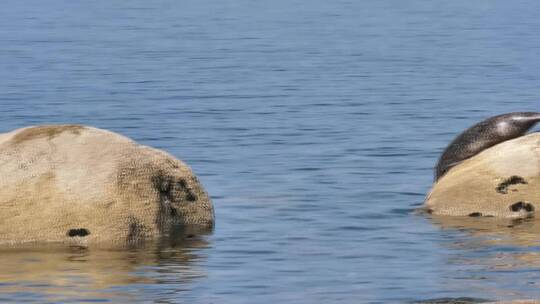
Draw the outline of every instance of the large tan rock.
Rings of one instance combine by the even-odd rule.
[[[424,203],[425,211],[438,215],[467,216],[475,217],[482,216],[491,216],[511,218],[527,217],[533,215],[540,210],[540,133],[534,133],[501,143],[486,150],[454,167],[434,184]]]
[[[0,135],[0,245],[10,245],[33,242],[54,242],[84,244],[131,244],[170,235],[179,229],[211,229],[214,221],[213,207],[208,195],[191,170],[186,164],[163,151],[140,145],[125,137],[108,131],[77,125],[60,125],[24,128]]]

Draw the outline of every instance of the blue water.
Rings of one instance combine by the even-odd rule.
[[[28,125],[55,123],[80,123],[117,131],[147,145],[162,148],[190,164],[214,200],[217,221],[214,233],[171,248],[152,247],[122,251],[76,250],[11,250],[0,252],[0,301],[212,303],[395,303],[446,297],[472,297],[496,300],[540,298],[540,224],[533,221],[507,224],[491,220],[446,221],[413,214],[431,185],[433,167],[440,152],[457,133],[481,119],[508,111],[539,111],[540,77],[538,1],[345,1],[162,0],[158,1],[24,1],[6,0],[0,11],[0,133]]]

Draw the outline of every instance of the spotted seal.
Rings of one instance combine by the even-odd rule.
[[[458,136],[449,144],[440,157],[435,169],[435,182],[453,167],[463,161],[479,153],[488,148],[505,141],[522,136],[537,123],[540,122],[540,112],[514,112],[491,117],[478,123],[467,129]]]

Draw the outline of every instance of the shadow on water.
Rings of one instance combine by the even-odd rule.
[[[207,237],[212,231],[177,230],[171,237],[164,237],[156,241],[130,245],[126,248],[104,248],[55,245],[30,245],[0,249],[0,302],[15,300],[22,302],[123,302],[128,301],[167,298],[173,293],[188,289],[189,284],[198,279],[205,277],[205,272],[198,268],[198,264],[205,261],[204,249],[210,246]],[[163,289],[145,291],[144,287],[148,284],[161,284]]]

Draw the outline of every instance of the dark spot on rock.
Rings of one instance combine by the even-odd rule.
[[[187,184],[185,180],[184,179],[180,179],[178,183],[179,183],[180,187],[185,188],[187,187]]]
[[[515,175],[508,178],[499,184],[496,189],[497,192],[503,194],[507,194],[508,192],[508,188],[510,185],[521,184],[527,184],[527,182],[524,178]],[[514,191],[518,191],[516,190],[511,190]]]
[[[472,217],[478,217],[482,216],[482,213],[478,212],[475,212],[471,213],[467,216]]]
[[[157,185],[158,188],[161,193],[166,193],[170,191],[170,186],[171,188],[170,181],[171,180],[165,179],[161,179]]]
[[[197,196],[193,193],[192,189],[188,186],[187,182],[183,179],[180,179],[178,183],[178,185],[183,192],[184,192],[186,196],[186,200],[190,202],[193,202],[197,200]]]
[[[177,217],[178,215],[176,209],[174,207],[170,207],[170,208],[169,212],[171,217]]]
[[[131,215],[128,219],[128,223],[129,223],[128,229],[127,242],[130,244],[135,244],[141,242],[145,239],[147,230],[144,224],[139,221],[139,220],[132,216]]]
[[[186,180],[180,178],[180,179],[170,176],[159,176],[159,175],[153,178],[153,182],[158,192],[162,205],[166,208],[173,208],[179,204],[187,202],[196,202],[198,199],[198,197],[194,191],[189,185]],[[176,216],[176,211],[170,210],[172,216]],[[171,212],[175,212],[174,214]]]
[[[515,203],[510,206],[510,210],[513,212],[518,212],[522,210],[526,211],[527,212],[533,212],[534,210],[534,206],[530,203],[520,201]]]
[[[69,132],[76,135],[80,135],[81,131],[85,128],[80,125],[53,125],[49,126],[43,126],[31,127],[23,130],[19,132],[13,136],[12,140],[14,144],[19,144],[23,142],[39,138],[46,138],[50,140],[64,132]]]
[[[193,202],[197,200],[197,196],[190,191],[188,191],[186,196],[186,200],[192,202]]]
[[[89,230],[88,230],[84,228],[78,228],[74,229],[70,229],[67,233],[68,236],[71,237],[84,237],[90,234]]]
[[[188,202],[193,202],[197,200],[197,196],[193,193],[193,191],[189,186],[185,179],[181,179],[176,183],[176,187],[173,188],[177,191],[177,195],[179,194],[185,198],[185,200],[190,201]]]
[[[157,176],[153,178],[153,182],[156,189],[158,190],[161,202],[164,203],[168,204],[174,200],[174,198],[172,195],[172,191],[171,178],[167,176]]]
[[[430,208],[426,208],[425,211],[426,213],[431,214],[433,213],[433,210]]]

